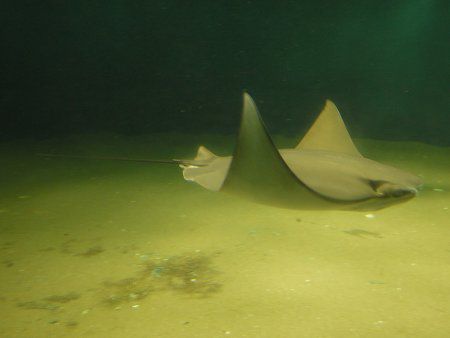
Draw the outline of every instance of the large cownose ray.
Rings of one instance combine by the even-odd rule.
[[[241,196],[257,202],[280,207],[299,209],[375,210],[410,199],[417,194],[417,188],[422,185],[422,180],[417,176],[363,157],[355,146],[335,105],[328,100],[315,122],[295,148],[277,150],[265,127],[254,101],[248,94],[244,93],[240,128],[233,156],[217,156],[203,146],[199,147],[195,158],[191,160],[160,160],[111,157],[97,157],[71,156],[52,154],[40,154],[41,156],[83,158],[141,162],[179,164],[183,169],[183,175],[186,180],[195,182],[211,191],[219,191]]]
[[[417,189],[422,183],[421,179],[414,175],[363,157],[356,148],[335,105],[328,99],[322,112],[296,148],[278,150],[268,134],[254,101],[245,92],[240,128],[233,156],[221,157],[214,154],[203,146],[199,147],[196,158],[192,160],[178,160],[183,170],[183,175],[186,180],[193,181],[212,191],[220,191],[241,196],[262,203],[282,207],[300,209],[341,209],[368,210],[381,208],[410,199],[416,195]]]

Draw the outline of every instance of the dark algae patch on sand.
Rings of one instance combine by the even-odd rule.
[[[75,292],[71,292],[63,295],[54,295],[47,297],[44,298],[44,300],[49,302],[56,303],[67,303],[71,301],[79,299],[81,296],[81,295]]]
[[[362,238],[366,238],[368,237],[381,239],[383,236],[381,234],[374,232],[367,231],[362,229],[350,229],[348,230],[344,230],[343,232],[350,235]]]
[[[46,310],[53,311],[61,309],[61,305],[78,299],[82,296],[75,292],[71,292],[66,294],[60,295],[53,295],[40,299],[42,300],[37,300],[21,302],[17,303],[18,306],[25,309],[31,309]]]
[[[191,255],[175,256],[159,261],[151,261],[147,263],[143,272],[143,276],[150,276],[161,281],[165,288],[184,293],[203,297],[208,296],[220,290],[221,284],[216,281],[217,271],[212,268],[211,257],[197,254]]]
[[[143,265],[143,268],[134,277],[126,278],[116,281],[110,281],[104,282],[104,291],[106,294],[103,300],[106,304],[116,306],[122,303],[143,299],[152,293],[166,291],[171,291],[195,297],[207,297],[221,290],[222,285],[217,278],[219,272],[212,267],[212,257],[197,253],[162,258],[158,257],[149,258]]]
[[[76,254],[75,255],[75,256],[90,257],[95,256],[105,251],[104,250],[101,246],[93,246],[95,247],[91,247],[80,253]]]

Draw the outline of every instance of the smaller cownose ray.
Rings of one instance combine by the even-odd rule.
[[[218,156],[203,146],[199,147],[195,158],[190,160],[162,160],[98,157],[95,159],[177,164],[183,169],[183,176],[186,180],[195,182],[208,190],[229,193],[260,203],[285,208],[318,210],[375,210],[408,200],[417,195],[417,190],[422,184],[422,180],[415,175],[369,159],[361,155],[352,141],[340,114],[333,102],[327,100],[324,108],[306,134],[295,148],[285,149],[277,149],[268,133],[256,106],[249,94],[244,93],[240,127],[235,148],[232,156]],[[50,154],[40,154],[41,156],[87,158],[82,156],[69,156]]]
[[[312,126],[297,146],[291,149],[277,149],[267,131],[256,106],[250,95],[244,93],[240,128],[233,156],[217,156],[201,145],[194,160],[180,162],[185,180],[193,181],[211,191],[220,191],[241,196],[256,202],[282,207],[298,209],[319,209],[374,210],[407,200],[415,196],[422,180],[417,176],[363,157],[355,146],[334,103],[328,100],[324,108]]]

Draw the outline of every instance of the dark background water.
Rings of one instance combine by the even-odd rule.
[[[212,1],[156,0],[54,1],[2,1],[0,5],[1,33],[0,140],[31,137],[42,138],[71,133],[106,131],[135,134],[169,131],[232,133],[236,131],[242,91],[247,90],[253,95],[271,132],[293,136],[302,133],[322,107],[325,98],[331,98],[338,105],[354,136],[398,140],[415,140],[450,146],[450,13],[448,1],[419,0],[391,1]]]

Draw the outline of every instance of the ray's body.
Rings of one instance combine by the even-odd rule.
[[[184,178],[196,182],[209,190],[226,192],[239,195],[258,202],[283,207],[299,209],[355,209],[366,210],[377,209],[408,200],[416,195],[417,189],[422,183],[421,179],[414,175],[363,157],[356,148],[335,105],[328,100],[324,109],[298,145],[291,149],[276,149],[263,123],[255,104],[248,94],[244,94],[244,104],[237,143],[233,156],[223,157],[217,156],[201,145],[196,158],[186,165],[182,165]]]
[[[186,180],[195,182],[211,191],[219,191],[241,196],[257,202],[280,207],[299,209],[318,209],[373,210],[408,200],[416,195],[418,187],[422,184],[422,180],[417,176],[363,157],[355,146],[335,105],[329,100],[310,129],[295,148],[278,150],[269,135],[253,100],[248,94],[244,93],[240,128],[233,156],[217,156],[203,146],[199,147],[196,158],[189,160],[160,160],[98,157],[98,159],[155,163],[170,163],[180,165],[183,169],[183,176]],[[60,157],[65,155],[40,154],[44,156]],[[77,158],[84,158],[81,156],[67,156]]]

